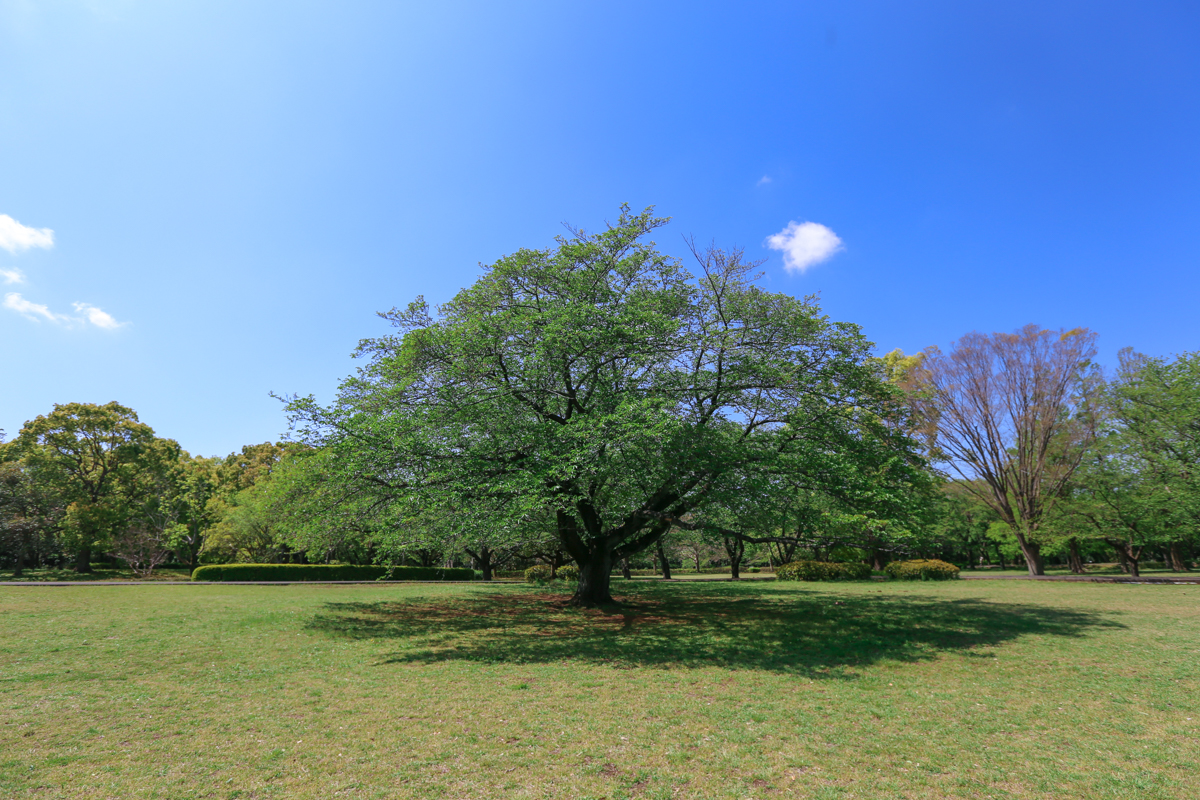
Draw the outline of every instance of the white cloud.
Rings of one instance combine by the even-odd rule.
[[[53,248],[53,231],[47,228],[39,229],[24,226],[7,214],[0,214],[0,246],[13,254],[33,248]]]
[[[4,307],[15,311],[31,319],[38,321],[43,318],[52,322],[60,323],[69,322],[69,317],[51,312],[46,305],[34,303],[24,299],[20,293],[10,292],[5,295],[3,305]]]
[[[116,329],[126,324],[117,322],[111,315],[99,308],[87,303],[76,302],[72,305],[79,316],[72,316],[51,311],[47,306],[27,300],[20,293],[10,292],[4,295],[3,307],[14,311],[34,321],[44,320],[69,327],[90,324],[103,329]]]
[[[119,327],[125,323],[119,323],[110,315],[99,308],[86,303],[77,302],[73,304],[76,311],[84,315],[87,321],[99,327],[107,329],[114,329]]]
[[[25,282],[25,275],[18,269],[6,269],[0,268],[0,276],[6,284],[19,284]]]
[[[765,246],[782,252],[785,269],[791,272],[804,272],[811,267],[829,258],[842,248],[842,240],[829,228],[821,224],[807,221],[802,223],[791,221],[782,231],[767,238]]]
[[[763,175],[759,180],[756,185],[760,186],[771,183],[772,179],[767,175]]]

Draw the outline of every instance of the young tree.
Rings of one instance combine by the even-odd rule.
[[[135,576],[142,578],[149,577],[155,568],[164,562],[170,553],[165,543],[163,532],[146,526],[134,525],[113,537],[110,549],[110,553],[126,563]]]
[[[949,353],[927,348],[924,361],[912,371],[913,397],[923,417],[932,452],[965,480],[964,486],[981,489],[978,494],[1014,532],[1031,575],[1045,574],[1037,531],[1048,508],[1061,493],[1095,434],[1096,404],[1102,385],[1090,362],[1095,353],[1095,334],[1085,329],[1056,332],[1029,325],[1012,334],[971,332],[957,341]]]
[[[812,300],[761,291],[739,251],[694,250],[701,270],[695,277],[643,239],[666,221],[623,209],[617,223],[596,235],[575,231],[551,250],[521,250],[486,268],[483,277],[433,314],[422,300],[384,314],[402,334],[362,342],[358,352],[370,362],[342,385],[336,404],[323,409],[310,398],[291,402],[292,417],[309,443],[330,448],[357,486],[400,502],[429,507],[461,507],[487,499],[503,501],[506,514],[546,513],[553,517],[558,540],[581,569],[574,604],[611,603],[609,580],[614,563],[653,546],[682,515],[699,511],[736,485],[769,482],[772,476],[834,476],[845,462],[909,458],[904,436],[875,430],[895,399],[857,326],[827,321]]]

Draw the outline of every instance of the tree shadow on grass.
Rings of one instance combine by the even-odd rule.
[[[583,610],[566,607],[567,596],[534,590],[489,592],[375,603],[330,603],[308,623],[309,630],[344,638],[394,640],[398,647],[382,663],[426,663],[442,661],[468,661],[486,663],[536,663],[579,661],[621,667],[720,667],[763,670],[831,678],[853,678],[857,669],[882,661],[914,662],[930,659],[945,651],[974,651],[1028,635],[1078,637],[1096,629],[1125,627],[1094,612],[1031,605],[912,595],[836,593],[832,591],[710,584],[638,587],[626,593],[627,602],[610,608]]]

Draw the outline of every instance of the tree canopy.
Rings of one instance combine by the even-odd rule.
[[[331,450],[348,499],[369,497],[375,510],[400,519],[428,509],[451,511],[490,501],[504,512],[492,521],[498,536],[518,533],[529,519],[546,518],[581,571],[575,603],[609,602],[609,574],[615,560],[649,547],[686,514],[700,517],[749,493],[762,498],[814,487],[862,504],[902,509],[910,500],[898,490],[921,466],[901,428],[885,424],[899,412],[894,392],[857,325],[829,322],[812,299],[762,291],[741,252],[693,248],[699,269],[695,276],[645,238],[667,221],[623,208],[618,221],[597,234],[576,230],[548,250],[520,250],[487,267],[479,281],[433,312],[423,300],[383,314],[400,333],[362,342],[357,353],[368,363],[342,385],[336,403],[324,408],[310,398],[296,398],[289,408],[309,444]]]

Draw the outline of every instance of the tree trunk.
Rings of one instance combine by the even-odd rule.
[[[1122,541],[1109,539],[1105,541],[1115,550],[1123,570],[1132,577],[1140,577],[1139,562],[1145,548],[1144,545],[1135,549],[1133,546]]]
[[[622,566],[622,570],[623,578],[627,580],[632,580],[630,561],[628,557],[626,557],[621,560]]]
[[[188,567],[193,571],[199,566],[198,559],[199,551],[203,543],[203,537],[199,534],[195,534],[187,541],[188,549]]]
[[[1170,560],[1170,566],[1173,571],[1178,572],[1189,571],[1182,552],[1181,542],[1173,541],[1170,544],[1168,553]]]
[[[572,606],[590,607],[614,602],[610,592],[610,583],[612,564],[612,552],[596,550],[591,553],[588,561],[579,563],[580,571],[575,593],[570,602]]]
[[[745,544],[742,540],[725,537],[724,542],[725,548],[730,560],[731,572],[731,580],[740,580],[740,565],[744,555]]]
[[[477,552],[467,548],[463,550],[474,560],[476,567],[482,572],[482,581],[489,581],[493,580],[493,557],[494,553],[486,546],[481,546]]]
[[[22,541],[18,546],[15,558],[15,563],[13,573],[13,578],[19,578],[23,576],[23,571],[26,551],[25,545]]]
[[[661,563],[662,575],[665,580],[669,580],[672,578],[671,573],[671,567],[663,546],[661,539],[656,544],[658,557]]]
[[[1074,574],[1084,574],[1085,570],[1081,555],[1079,551],[1078,542],[1075,537],[1068,538],[1068,563],[1070,571]]]
[[[1040,545],[1031,541],[1018,529],[1016,535],[1023,555],[1026,561],[1028,570],[1031,576],[1040,576],[1045,574],[1043,559],[1040,550]]]
[[[91,553],[91,547],[82,547],[77,553],[75,568],[76,573],[92,573],[90,561]]]

